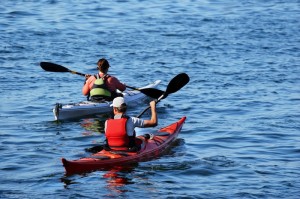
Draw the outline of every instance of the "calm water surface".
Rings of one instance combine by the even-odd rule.
[[[127,0],[107,1],[49,0],[24,0],[16,1],[2,0],[0,7],[0,74],[1,95],[0,130],[0,198],[184,198],[300,198],[300,65],[299,0],[243,1],[208,0],[198,1],[157,1]],[[51,73],[43,71],[38,64],[42,61],[50,61],[84,73],[95,73],[96,63],[100,57],[106,57],[112,65],[110,72],[128,85],[139,87],[158,79],[163,80],[159,88],[163,90],[174,76],[182,72],[189,74],[191,80],[187,86],[165,99],[158,106],[160,128],[184,116],[188,117],[181,133],[171,149],[161,158],[147,162],[143,162],[128,168],[120,168],[66,177],[60,158],[75,159],[89,155],[84,149],[103,141],[103,122],[106,116],[98,116],[55,123],[51,110],[55,103],[77,102],[85,99],[81,93],[84,78],[68,73]],[[141,105],[129,111],[131,115],[136,115],[147,106]]]

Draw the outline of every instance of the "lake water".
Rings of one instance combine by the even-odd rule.
[[[0,165],[0,198],[209,198],[283,198],[296,199],[300,197],[300,35],[300,4],[298,0],[242,1],[211,0],[154,1],[133,0],[103,1],[55,0],[24,0],[16,1],[2,0],[0,7],[0,65],[1,104],[0,145],[1,158]],[[99,171],[81,175],[65,176],[60,158],[75,159],[89,155],[84,149],[103,141],[103,122],[106,116],[97,116],[55,123],[52,111],[55,103],[79,102],[85,99],[80,92],[84,79],[80,76],[67,73],[44,72],[38,64],[42,61],[50,61],[83,73],[96,73],[96,61],[104,56],[111,64],[110,72],[128,85],[138,87],[158,79],[162,80],[160,89],[165,90],[168,83],[175,75],[184,72],[190,76],[190,83],[158,104],[159,128],[187,115],[187,120],[172,149],[159,159],[140,163],[129,169]],[[146,104],[130,110],[129,115],[136,115],[145,108]]]

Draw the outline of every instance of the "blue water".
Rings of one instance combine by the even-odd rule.
[[[300,197],[300,45],[300,4],[298,0],[242,1],[208,0],[163,1],[123,0],[114,1],[42,0],[24,0],[16,1],[2,0],[0,7],[0,53],[1,117],[0,146],[1,157],[0,166],[0,198],[209,198],[286,198],[295,199]],[[103,141],[103,126],[104,116],[97,116],[56,123],[51,111],[56,103],[78,102],[85,99],[81,93],[83,77],[67,73],[53,73],[43,71],[38,64],[42,61],[48,61],[63,65],[75,71],[92,74],[96,72],[96,61],[105,56],[111,63],[110,73],[129,85],[138,87],[158,79],[163,80],[160,89],[164,90],[171,79],[181,72],[187,73],[191,80],[187,86],[158,103],[159,128],[187,115],[187,120],[174,146],[163,157],[120,170],[101,171],[66,177],[60,158],[75,159],[89,155],[84,149]],[[135,116],[147,106],[141,105],[128,112]]]

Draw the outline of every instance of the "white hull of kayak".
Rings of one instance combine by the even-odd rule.
[[[65,120],[75,118],[77,118],[90,115],[108,113],[112,111],[111,105],[112,101],[106,101],[99,103],[88,101],[82,101],[84,102],[65,104],[61,104],[57,103],[55,107],[53,109],[55,120]],[[141,102],[150,97],[148,97],[139,91],[135,90],[131,90],[127,91],[127,90],[121,93],[123,94],[125,101],[128,106]],[[144,87],[139,88],[141,89],[146,88],[156,88],[161,81],[162,80],[156,80],[156,81]]]

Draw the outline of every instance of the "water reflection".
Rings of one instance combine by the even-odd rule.
[[[105,119],[101,118],[86,118],[88,119],[84,119],[80,122],[80,126],[84,128],[86,131],[82,134],[87,135],[91,135],[95,132],[102,133],[104,132],[104,127]]]
[[[103,176],[106,180],[107,185],[106,186],[109,191],[108,197],[109,196],[113,196],[111,195],[123,193],[129,191],[125,188],[126,186],[124,185],[133,184],[134,184],[133,179],[128,177],[131,176],[127,174],[129,174],[133,171],[136,166],[132,165],[131,166],[121,167],[123,166],[118,166],[106,172]]]
[[[132,173],[138,165],[138,163],[133,164],[124,166],[116,166],[112,168],[106,170],[102,169],[98,172],[96,173],[101,174],[100,176],[95,178],[94,180],[98,182],[103,182],[107,183],[103,186],[108,190],[104,193],[107,193],[106,196],[110,197],[114,196],[118,196],[122,193],[129,192],[127,184],[134,184],[133,178],[130,177]],[[80,183],[81,179],[85,177],[96,174],[95,171],[94,172],[78,174],[78,175],[67,176],[61,177],[61,181],[64,185],[65,190],[66,189],[70,189],[72,185]],[[79,178],[77,177],[80,176]],[[97,184],[99,183],[94,183]]]

